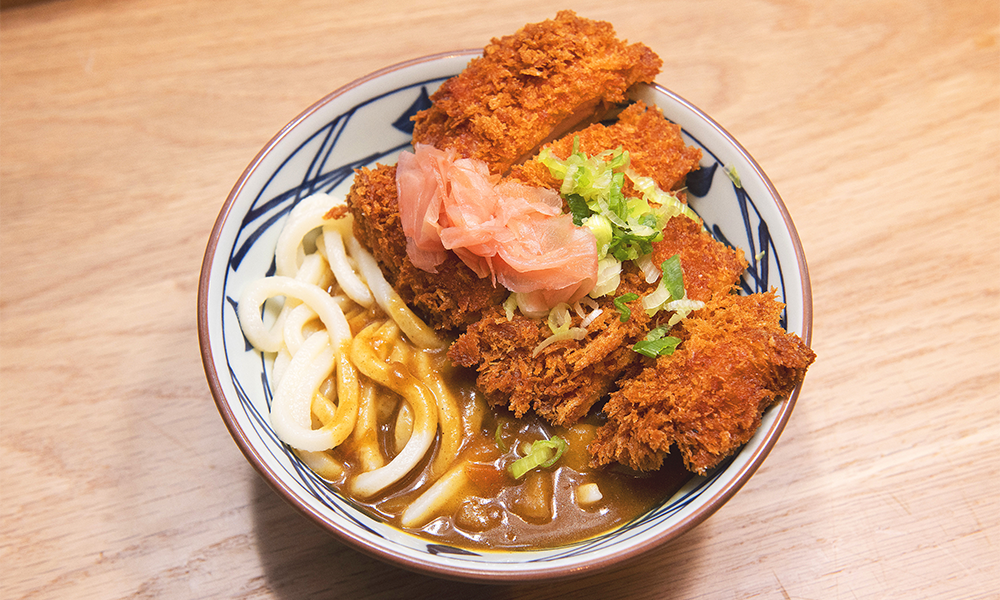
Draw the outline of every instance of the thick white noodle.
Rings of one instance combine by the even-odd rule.
[[[256,281],[247,288],[240,299],[237,311],[244,334],[251,343],[260,350],[290,355],[288,362],[282,361],[270,412],[271,425],[279,439],[293,447],[308,451],[321,451],[330,449],[341,441],[343,436],[334,433],[334,426],[312,430],[311,406],[313,397],[320,385],[334,370],[338,348],[351,338],[350,327],[342,310],[334,298],[316,285],[288,277],[273,276]],[[260,308],[264,301],[275,295],[297,300],[302,303],[289,311],[282,327],[267,328],[263,322]],[[318,331],[302,341],[302,326],[314,317],[309,313],[315,313],[324,324],[326,331]],[[285,329],[298,332],[285,339]],[[356,405],[350,421],[352,428],[356,413]]]
[[[402,451],[412,435],[413,431],[413,411],[409,403],[402,403],[398,410],[396,422],[394,426],[394,449],[397,453]]]
[[[378,424],[377,415],[379,408],[378,404],[381,399],[375,386],[369,385],[363,388],[359,401],[359,413],[355,428],[351,436],[358,449],[357,454],[363,471],[372,471],[385,465],[385,461],[380,451],[377,438],[378,432]]]
[[[405,528],[419,527],[427,523],[434,517],[434,513],[460,492],[468,481],[466,471],[467,461],[462,461],[443,475],[406,508],[401,516],[400,524]]]
[[[314,452],[324,451],[339,445],[349,436],[357,421],[359,393],[357,374],[343,352],[337,352],[331,344],[329,335],[324,331],[318,331],[306,339],[294,354],[287,368],[286,375],[277,386],[272,402],[270,417],[272,427],[279,438],[297,449]],[[337,390],[338,405],[333,421],[318,429],[312,429],[312,405],[319,388],[336,368],[338,377]]]
[[[603,310],[600,308],[596,308],[581,321],[580,327],[586,329],[596,318],[602,314]]]
[[[352,237],[349,232],[352,220],[349,216],[323,226],[322,242],[330,268],[345,295],[361,306],[368,308],[374,303],[374,299],[368,286],[357,274],[351,264],[346,253],[344,244],[345,230],[348,238]]]
[[[316,193],[301,200],[292,210],[278,238],[275,251],[276,275],[293,277],[298,270],[300,260],[304,257],[303,240],[308,233],[327,222],[323,217],[336,202],[334,198],[324,193]]]
[[[325,275],[329,272],[326,260],[318,254],[308,254],[302,261],[297,271],[292,274],[296,280],[322,287],[321,285]]]
[[[351,337],[349,325],[343,312],[336,300],[320,288],[289,277],[279,276],[271,276],[253,282],[244,291],[239,301],[237,313],[244,334],[253,346],[264,352],[278,352],[282,345],[282,331],[277,327],[270,329],[263,323],[260,308],[266,299],[277,296],[296,299],[306,304],[319,315],[335,346]]]
[[[312,452],[301,450],[295,452],[308,467],[322,477],[328,480],[335,480],[341,476],[344,470],[343,464],[325,452]]]
[[[272,329],[282,331],[283,344],[276,357],[272,372],[272,376],[275,386],[280,381],[280,377],[291,358],[306,337],[301,330],[308,323],[319,316],[307,305],[293,298],[287,298],[283,304],[277,320]],[[305,257],[298,271],[295,275],[295,279],[311,285],[320,285],[324,278],[328,268],[325,259],[314,254]],[[289,320],[293,321],[290,325]]]
[[[272,386],[276,386],[281,380],[291,360],[291,355],[286,346],[282,345],[282,346],[275,356],[272,368]]]
[[[351,237],[347,239],[349,251],[356,261],[377,303],[387,315],[398,324],[402,330],[416,346],[423,348],[440,348],[444,346],[444,341],[416,315],[410,310],[391,286],[387,282],[382,274],[374,257],[365,250],[355,238]]]
[[[307,337],[304,331],[305,326],[310,322],[318,318],[317,313],[311,309],[308,305],[303,303],[298,305],[289,312],[284,324],[283,331],[283,341],[289,355],[295,355]]]
[[[429,352],[417,351],[414,357],[413,365],[417,370],[420,379],[433,393],[437,402],[439,427],[441,433],[436,455],[431,464],[430,470],[432,477],[436,477],[444,473],[457,457],[462,443],[463,435],[462,429],[463,421],[459,403],[440,375],[436,371]]]
[[[371,497],[397,482],[418,465],[433,447],[439,424],[438,398],[419,377],[394,370],[411,360],[413,349],[401,347],[400,331],[418,348],[442,348],[445,342],[406,306],[384,277],[374,258],[352,235],[352,218],[324,219],[331,208],[345,203],[326,194],[315,194],[302,200],[291,212],[278,238],[275,253],[276,274],[249,284],[238,301],[237,315],[247,340],[260,351],[275,354],[272,372],[275,389],[269,418],[277,437],[332,473],[339,472],[339,463],[327,461],[321,456],[304,454],[327,451],[353,435],[361,448],[366,471],[354,477],[349,486],[358,497]],[[357,370],[404,397],[406,407],[400,414],[412,413],[412,430],[398,440],[403,445],[392,461],[382,457],[378,448],[375,392],[369,385],[362,394]],[[344,312],[349,307],[369,307],[376,303],[390,318],[383,333],[398,340],[377,357],[369,338],[352,345],[352,334]],[[279,296],[285,300],[272,325],[265,325],[264,303]],[[319,389],[337,373],[337,391]],[[314,430],[314,407],[325,425]],[[369,348],[359,353],[348,348]],[[456,449],[448,449],[452,459]],[[442,464],[439,473],[448,469]]]
[[[414,414],[413,429],[405,446],[388,464],[377,469],[359,474],[350,483],[351,492],[362,498],[371,497],[400,480],[420,462],[430,449],[437,434],[438,424],[438,412],[435,398],[432,392],[415,377],[411,375],[401,378],[392,372],[389,366],[372,352],[372,342],[378,330],[377,325],[371,325],[357,335],[351,346],[351,359],[357,369],[372,379],[388,386],[410,404]]]
[[[408,400],[414,408],[415,414],[414,429],[402,451],[383,467],[370,471],[358,474],[350,484],[351,489],[357,496],[365,498],[370,497],[387,488],[401,479],[419,463],[431,448],[437,432],[437,417],[433,394],[424,388],[422,393],[426,396],[418,400],[410,396]]]
[[[331,431],[327,428],[313,429],[311,408],[313,397],[321,384],[334,371],[336,354],[325,331],[318,331],[309,337],[294,355],[273,396],[270,417],[272,428],[281,440],[298,449],[310,451],[322,451],[333,447]]]

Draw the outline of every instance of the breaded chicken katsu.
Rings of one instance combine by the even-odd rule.
[[[546,321],[517,314],[508,320],[502,309],[495,309],[461,335],[448,352],[455,364],[479,369],[478,384],[492,404],[506,406],[520,416],[531,408],[554,424],[571,425],[584,416],[626,373],[642,367],[642,356],[632,350],[632,346],[665,318],[653,319],[642,309],[641,299],[655,290],[656,285],[646,282],[636,267],[628,267],[615,294],[596,299],[602,313],[588,326],[586,338],[554,344],[537,353],[533,350],[551,333]],[[728,294],[747,265],[741,253],[717,242],[696,222],[686,217],[676,217],[668,221],[664,230],[664,240],[653,244],[655,256],[679,254],[688,286],[689,298],[706,302],[716,293]],[[623,322],[613,300],[631,292],[637,298],[623,304],[629,308],[629,318]]]
[[[689,471],[703,473],[751,439],[765,409],[799,384],[815,355],[800,339],[779,327],[782,306],[773,293],[737,296],[737,285],[748,264],[742,252],[715,240],[686,206],[684,184],[687,174],[698,167],[702,151],[684,144],[679,127],[665,119],[658,108],[626,101],[628,87],[653,80],[662,61],[647,47],[618,40],[609,24],[586,20],[564,10],[553,20],[527,26],[515,34],[492,41],[483,54],[431,96],[433,106],[415,116],[414,154],[401,156],[399,165],[359,169],[347,199],[357,238],[371,250],[392,287],[431,325],[454,340],[447,354],[454,364],[477,370],[477,386],[491,404],[521,416],[532,410],[554,425],[570,426],[598,410],[606,417],[589,449],[595,466],[616,462],[639,471],[658,469],[672,447],[678,448]],[[612,191],[596,200],[591,192],[599,184]],[[637,351],[645,342],[658,348],[655,353]],[[540,266],[526,265],[525,255],[537,256]]]
[[[580,18],[571,11],[561,11],[554,20],[527,25],[515,34],[492,40],[481,57],[473,60],[461,74],[446,81],[431,97],[434,106],[415,117],[414,142],[453,148],[463,156],[485,160],[493,173],[505,173],[511,166],[531,157],[542,143],[556,138],[579,125],[601,118],[613,106],[624,101],[626,90],[637,82],[652,82],[663,61],[644,44],[628,44],[618,39],[609,23]]]
[[[633,311],[634,318],[622,323],[610,297],[597,302],[603,311],[587,326],[587,336],[580,340],[570,340],[550,345],[536,353],[535,349],[552,334],[546,321],[516,313],[509,320],[502,306],[489,311],[456,340],[449,349],[448,356],[455,364],[478,369],[477,385],[492,405],[506,407],[520,417],[531,409],[556,425],[571,425],[587,414],[591,407],[610,391],[618,378],[641,357],[630,348],[647,333],[649,319],[641,309]],[[635,293],[647,291],[653,287],[643,280],[640,273],[630,269],[618,289]]]
[[[772,292],[749,295],[717,294],[704,308],[683,321],[677,334],[684,340],[672,355],[660,357],[637,376],[624,381],[603,408],[609,421],[599,429],[597,437],[590,446],[595,465],[619,462],[636,470],[645,471],[657,469],[673,444],[678,447],[688,470],[703,474],[748,441],[760,425],[762,412],[779,398],[787,396],[800,381],[816,356],[798,337],[785,332],[778,324],[782,307]]]

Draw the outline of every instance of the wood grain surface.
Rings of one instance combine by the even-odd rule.
[[[657,598],[995,598],[1000,584],[1000,20],[996,0],[834,1],[805,0],[576,2],[417,0],[274,2],[163,0],[58,0],[7,7],[0,14],[0,491],[0,598],[588,598],[642,600]],[[525,586],[460,584],[408,573],[358,554],[298,515],[255,474],[228,435],[204,380],[196,333],[197,278],[208,235],[225,196],[255,154],[289,119],[332,90],[382,66],[434,52],[473,47],[566,8],[613,23],[621,36],[648,44],[665,59],[660,82],[715,117],[757,158],[785,200],[806,249],[814,294],[813,347],[818,355],[788,426],[764,466],[729,504],[683,538],[612,572],[573,581]]]

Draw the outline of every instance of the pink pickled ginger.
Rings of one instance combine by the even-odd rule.
[[[597,250],[594,235],[589,229],[575,226],[570,215],[562,213],[562,200],[556,191],[528,186],[514,181],[503,181],[491,175],[485,162],[459,157],[453,150],[441,150],[429,145],[418,144],[413,152],[402,152],[397,167],[398,200],[402,226],[407,239],[407,253],[414,265],[433,274],[451,250],[481,277],[490,276],[509,290],[519,294],[519,306],[527,313],[542,312],[562,302],[572,303],[586,295],[595,285],[597,277]]]

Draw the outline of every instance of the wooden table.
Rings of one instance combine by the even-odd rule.
[[[725,507],[682,539],[611,573],[573,581],[525,586],[475,586],[410,574],[356,553],[295,513],[252,470],[231,440],[209,394],[198,353],[195,307],[199,268],[210,229],[228,191],[261,146],[290,119],[329,91],[384,65],[435,52],[472,47],[554,14],[559,6],[522,0],[486,4],[453,0],[247,3],[230,0],[63,0],[8,7],[0,15],[0,184],[2,351],[0,596],[6,598],[605,598],[988,598],[1000,588],[1000,9],[995,1],[834,2],[574,2],[578,14],[612,21],[621,36],[648,44],[664,58],[663,83],[719,120],[754,154],[777,186],[797,224],[811,268],[815,313],[813,346],[818,355],[788,427],[763,468]]]

